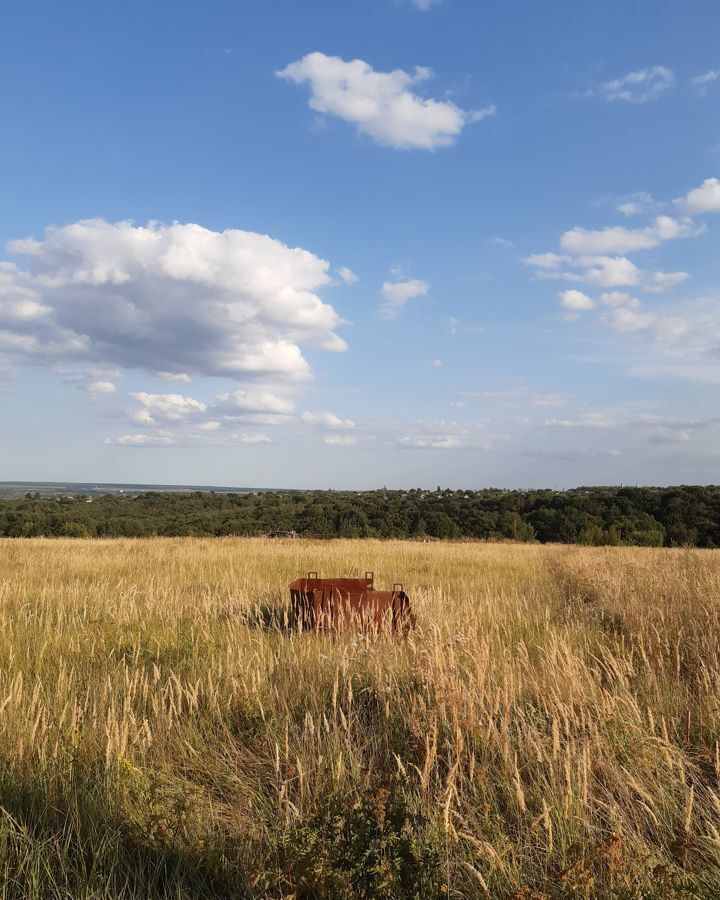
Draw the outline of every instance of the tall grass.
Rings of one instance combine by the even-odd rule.
[[[720,552],[359,541],[178,540],[98,541],[0,541],[0,898],[373,897],[653,898],[720,895]],[[374,573],[379,586],[403,580],[414,604],[419,626],[409,638],[299,635],[284,627],[288,582],[311,569],[326,575]]]

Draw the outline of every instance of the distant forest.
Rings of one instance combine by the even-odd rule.
[[[43,497],[34,492],[23,499],[0,501],[0,535],[8,537],[60,536],[71,537],[108,537],[260,535],[273,531],[293,531],[303,536],[322,538],[347,537],[509,540],[607,545],[720,547],[720,486],[684,486],[665,488],[593,487],[560,492],[548,490],[410,491],[379,490],[364,492],[320,491],[292,491],[237,494],[204,492],[185,494],[151,492],[133,496]]]

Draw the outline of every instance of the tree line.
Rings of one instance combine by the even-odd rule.
[[[105,495],[97,497],[44,497],[34,492],[21,499],[0,501],[0,535],[7,537],[56,536],[60,537],[239,536],[261,535],[273,531],[294,531],[303,536],[324,538],[345,537],[510,540],[607,545],[720,547],[720,486],[680,486],[664,488],[626,487],[587,487],[567,491],[535,490],[378,490],[363,492],[327,491],[289,491],[246,493],[197,492],[188,494],[149,492],[132,496]]]

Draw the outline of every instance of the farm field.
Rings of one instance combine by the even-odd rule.
[[[184,538],[98,541],[0,540],[0,898],[483,898],[711,898],[720,896],[720,551],[566,547],[561,545]],[[373,569],[378,588],[401,580],[412,600],[419,627],[409,638],[297,634],[283,627],[288,582],[312,569],[323,575],[359,575]]]

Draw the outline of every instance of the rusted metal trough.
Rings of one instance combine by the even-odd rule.
[[[415,626],[416,621],[411,609],[410,599],[404,591],[402,584],[396,583],[391,591],[379,591],[374,588],[374,573],[366,572],[364,578],[319,578],[317,572],[310,572],[307,577],[298,579],[289,585],[295,621],[298,628],[305,630],[341,630],[354,627],[375,631],[385,630],[405,634]]]

